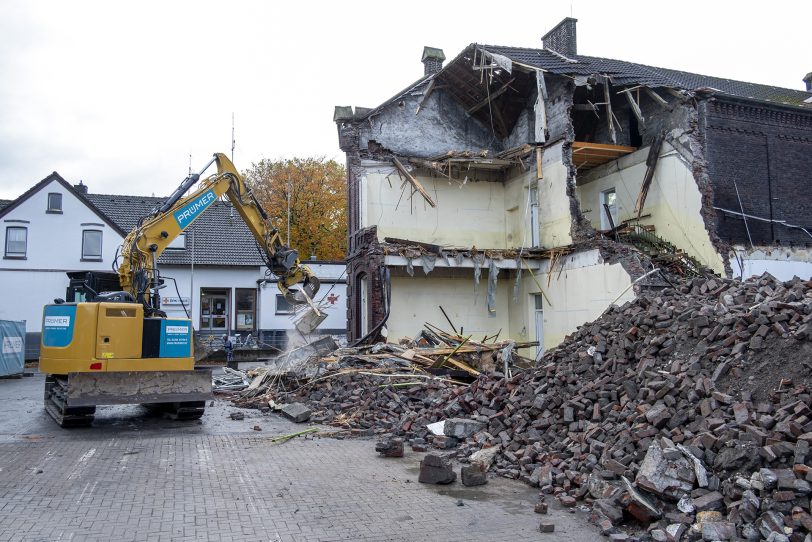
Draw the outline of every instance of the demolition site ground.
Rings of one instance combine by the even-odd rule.
[[[488,485],[468,488],[458,482],[444,487],[417,483],[421,453],[407,451],[404,459],[379,457],[370,438],[325,438],[299,437],[284,443],[272,443],[272,437],[303,430],[303,425],[290,422],[278,415],[234,407],[228,400],[216,399],[199,422],[179,422],[150,416],[140,406],[99,407],[93,427],[75,430],[57,428],[42,409],[43,375],[0,382],[0,405],[4,413],[0,420],[0,540],[231,540],[260,541],[404,540],[535,540],[545,536],[539,532],[540,516],[532,512],[539,492],[520,482],[493,476]],[[601,538],[579,510],[572,514],[553,503],[544,521],[555,522],[555,534],[577,542]],[[243,420],[231,420],[232,412],[243,412]]]

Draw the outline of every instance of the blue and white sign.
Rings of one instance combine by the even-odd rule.
[[[72,342],[76,315],[76,305],[60,304],[62,305],[47,305],[44,310],[42,338],[42,345],[48,347],[66,347]]]
[[[0,320],[0,339],[2,339],[2,348],[0,351],[0,376],[18,375],[24,372],[24,356],[25,344],[24,340],[25,332],[25,323],[12,321]]]
[[[159,357],[164,357],[179,358],[191,356],[191,322],[188,320],[170,320],[168,319],[161,322]]]
[[[218,198],[212,190],[208,190],[180,208],[172,214],[182,231],[187,227],[207,208]]]

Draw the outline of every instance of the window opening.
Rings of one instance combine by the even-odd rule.
[[[27,250],[27,228],[11,226],[6,228],[5,258],[25,258]]]
[[[618,223],[617,202],[615,187],[601,192],[600,198],[600,205],[601,227],[602,230],[608,230],[612,228],[606,212],[606,207],[608,207],[612,220],[617,227]]]
[[[82,245],[82,259],[87,260],[102,260],[102,231],[98,230],[83,230]]]
[[[62,213],[62,193],[48,193],[47,200],[47,212],[58,213]]]

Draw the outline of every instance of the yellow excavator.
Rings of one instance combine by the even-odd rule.
[[[203,415],[206,400],[211,397],[211,370],[195,368],[191,319],[170,318],[161,310],[159,290],[165,286],[157,267],[158,259],[166,247],[220,198],[225,195],[238,212],[255,238],[268,269],[278,280],[278,286],[288,302],[304,308],[302,318],[312,331],[324,318],[312,300],[319,287],[319,281],[309,268],[299,262],[298,252],[284,245],[279,234],[235,167],[225,155],[217,153],[199,173],[190,174],[167,199],[139,222],[123,241],[116,258],[117,273],[82,272],[69,274],[70,282],[65,300],[58,299],[44,307],[39,370],[46,374],[45,409],[61,427],[85,426],[93,422],[96,405],[140,403],[178,419],[198,419]],[[200,181],[201,176],[215,162],[218,172]],[[184,196],[199,180],[199,188]]]

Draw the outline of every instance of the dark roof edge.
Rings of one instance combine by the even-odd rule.
[[[812,115],[812,106],[805,106],[788,104],[733,95],[720,92],[709,93],[706,99],[713,100],[750,105],[755,105],[766,108],[783,110],[788,112],[797,113],[804,113]]]
[[[118,225],[92,203],[85,198],[69,183],[55,171],[54,171],[10,203],[10,204],[0,210],[0,217],[4,216],[16,208],[31,197],[45,186],[53,181],[56,181],[112,228],[124,238],[127,234]]]

